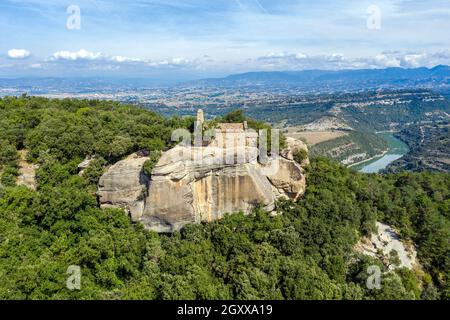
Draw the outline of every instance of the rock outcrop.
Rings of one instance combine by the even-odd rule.
[[[370,236],[370,238],[362,238],[355,246],[355,250],[360,253],[378,258],[383,261],[389,270],[400,268],[407,268],[411,270],[415,267],[420,267],[420,266],[417,260],[417,253],[415,247],[410,243],[406,243],[400,240],[397,232],[390,226],[383,223],[377,222],[376,224],[378,231]],[[398,258],[397,264],[393,263],[392,258],[393,251],[395,251]]]
[[[38,169],[38,165],[34,164],[30,164],[27,160],[28,150],[19,150],[18,153],[20,158],[19,161],[19,175],[16,180],[17,185],[23,185],[31,189],[36,190],[37,185],[36,180],[36,170]]]
[[[304,193],[306,185],[305,177],[301,166],[297,162],[280,157],[279,160],[279,170],[274,171],[273,173],[269,173],[267,177],[273,186],[276,188],[278,196],[282,196],[296,200],[298,199],[298,197]]]
[[[299,151],[303,150],[307,152],[308,150],[307,145],[302,141],[291,137],[287,137],[286,139],[286,143],[287,147],[280,152],[281,156],[289,160],[294,160],[294,154]],[[309,158],[306,158],[300,165],[305,166],[309,164]]]
[[[123,208],[126,212],[130,213],[132,218],[136,220],[141,214],[143,210],[146,195],[149,182],[149,178],[143,173],[143,164],[149,158],[145,157],[139,157],[134,154],[127,158],[118,162],[109,168],[105,174],[100,178],[99,182],[97,195],[102,208],[113,207]]]
[[[79,176],[83,176],[84,173],[86,169],[87,169],[94,158],[89,156],[86,156],[84,160],[79,164],[78,165],[78,174]]]
[[[276,158],[263,165],[257,161],[257,149],[249,146],[238,148],[223,148],[211,146],[197,148],[179,145],[162,154],[149,179],[142,173],[142,166],[148,158],[134,156],[116,163],[100,178],[98,194],[101,207],[118,207],[126,209],[134,221],[141,221],[147,228],[155,231],[168,233],[181,229],[185,224],[220,219],[224,214],[241,211],[248,214],[256,205],[272,212],[276,200],[281,197],[296,199],[305,191],[305,180],[302,167],[293,160],[283,157]]]

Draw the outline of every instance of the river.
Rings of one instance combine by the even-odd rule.
[[[376,134],[378,135],[387,141],[389,147],[388,152],[384,155],[366,162],[358,166],[359,171],[365,173],[376,173],[385,168],[391,163],[396,160],[400,158],[410,150],[407,145],[399,139],[395,138],[392,132],[380,132]]]

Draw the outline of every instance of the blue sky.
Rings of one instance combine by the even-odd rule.
[[[450,0],[369,0],[313,0],[137,0],[133,1],[81,0],[60,1],[52,0],[0,0],[0,76],[7,77],[34,76],[88,76],[105,75],[135,77],[162,76],[171,74],[186,78],[194,78],[257,70],[288,70],[435,66],[439,64],[450,64]],[[74,4],[80,8],[80,29],[67,29],[69,15],[66,8]],[[379,21],[378,27],[374,27],[373,20]]]

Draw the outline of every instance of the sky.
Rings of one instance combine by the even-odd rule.
[[[0,77],[57,76],[178,77],[182,79],[222,76],[227,74],[255,71],[322,69],[328,70],[397,67],[410,68],[450,63],[450,0],[273,0],[72,0],[68,1],[44,0],[0,0]]]

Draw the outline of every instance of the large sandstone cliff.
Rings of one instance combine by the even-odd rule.
[[[291,157],[292,151],[284,150],[281,156],[271,160],[263,165],[257,161],[257,149],[253,147],[231,148],[227,149],[211,146],[198,148],[179,145],[163,154],[153,170],[150,178],[143,175],[142,166],[148,158],[132,156],[113,165],[100,179],[98,193],[100,203],[102,207],[119,207],[125,209],[134,221],[140,221],[149,229],[159,232],[172,232],[180,229],[188,223],[195,223],[220,219],[224,214],[240,211],[248,214],[257,204],[269,211],[273,210],[276,199],[283,197],[296,199],[305,191],[305,179],[301,165],[295,162]],[[288,142],[290,148],[298,148],[300,143],[293,144]]]

